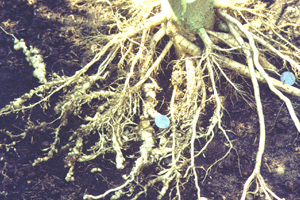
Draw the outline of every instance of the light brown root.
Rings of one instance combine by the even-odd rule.
[[[76,81],[95,63],[101,59],[105,54],[106,52],[110,51],[110,53],[107,57],[106,61],[102,63],[98,70],[98,72],[103,72],[106,68],[109,63],[114,59],[116,51],[120,48],[122,43],[129,38],[143,31],[144,30],[148,30],[166,21],[165,16],[161,14],[157,14],[146,21],[141,27],[135,28],[131,28],[126,32],[117,34],[95,55],[93,59],[80,70],[78,71],[72,76],[65,79],[59,80],[50,81],[43,85],[42,85],[19,98],[18,98],[13,101],[8,105],[0,110],[0,116],[21,111],[25,111],[31,109],[36,106],[40,104],[48,101],[52,95],[65,88],[69,86]],[[49,89],[55,87],[57,88],[37,102],[26,106],[22,105],[31,98],[31,97],[41,91],[42,92],[48,91]],[[99,76],[102,73],[98,73]]]
[[[235,71],[250,78],[251,76],[248,67],[238,62],[228,58],[222,55],[217,55],[216,58],[219,62],[222,62],[222,66]],[[270,77],[269,78],[275,87],[283,92],[296,96],[300,96],[300,89],[297,88],[286,84],[274,78]],[[177,34],[180,39],[178,42],[183,41],[185,41],[181,43],[181,47],[184,52],[188,53],[193,56],[197,56],[201,55],[201,49],[186,39],[181,39],[185,37],[178,34]],[[261,57],[260,58],[261,65],[265,66],[266,69],[271,69],[273,72],[274,67],[269,62],[265,63],[265,58]],[[255,73],[257,80],[263,83],[267,83],[266,79],[262,76],[262,74],[256,71],[255,72]],[[211,40],[218,43],[220,42],[215,39]],[[231,43],[231,42],[227,44],[237,44],[235,43]],[[211,32],[209,31],[209,33],[213,33]]]
[[[262,156],[264,152],[266,135],[265,131],[264,116],[259,92],[259,88],[255,74],[254,67],[255,66],[263,76],[272,92],[276,94],[278,97],[284,101],[290,113],[290,115],[299,133],[300,131],[300,124],[291,103],[289,99],[282,94],[279,90],[275,88],[271,80],[262,67],[259,62],[259,53],[255,45],[254,40],[251,33],[248,32],[238,21],[222,11],[218,10],[218,12],[228,24],[228,26],[231,32],[242,47],[247,59],[247,62],[249,67],[255,94],[256,103],[260,126],[260,135],[259,146],[257,154],[255,167],[252,174],[245,183],[242,197],[241,199],[245,200],[247,192],[252,180],[256,178],[258,179],[261,186],[267,198],[267,199],[271,199],[269,195],[268,191],[265,186],[264,181],[260,173],[260,169],[262,160]],[[236,25],[241,32],[246,36],[249,41],[250,46],[251,50],[244,45],[244,42],[240,35],[235,29],[232,24]],[[287,59],[291,60],[285,56],[281,58]],[[275,195],[271,195],[277,199],[279,198]],[[292,65],[293,62],[290,61]],[[274,194],[273,192],[270,194]]]
[[[240,22],[228,15],[219,11],[219,12],[222,16],[226,17],[226,20],[230,20],[230,22],[236,25],[240,30],[242,32],[245,34],[249,41],[251,49],[253,52],[253,58],[256,69],[257,68],[264,78],[269,86],[270,90],[280,98],[280,99],[284,101],[287,107],[291,117],[299,133],[300,131],[300,124],[299,120],[296,115],[293,107],[290,100],[285,96],[277,89],[276,88],[271,80],[260,64],[259,61],[259,53],[256,47],[254,42],[253,35],[249,32],[242,26]],[[287,56],[282,55],[282,58],[288,60],[291,64],[300,69],[300,67],[295,61],[291,59]],[[277,51],[274,47],[273,48]]]
[[[148,79],[149,79],[149,78],[154,71],[158,69],[160,63],[161,63],[163,59],[169,51],[173,44],[172,40],[171,42],[170,40],[166,45],[165,47],[158,58],[157,59],[146,73],[145,75],[141,77],[141,79],[133,88],[133,90],[135,90],[139,89],[144,82]]]
[[[134,181],[136,176],[138,176],[143,167],[150,165],[154,160],[151,156],[152,152],[152,149],[154,145],[154,140],[153,135],[155,132],[152,126],[150,126],[150,122],[147,113],[145,117],[145,115],[141,117],[139,132],[139,136],[140,136],[143,143],[140,147],[140,157],[136,160],[135,165],[132,169],[129,175],[125,177],[126,181],[121,186],[111,189],[107,191],[103,194],[95,196],[93,195],[85,195],[83,199],[98,199],[106,197],[109,193],[115,192],[115,195],[111,198],[116,198],[116,199],[120,198],[123,194],[122,189],[129,185],[130,183]],[[146,99],[143,107],[145,111],[154,110],[155,104],[156,106],[155,99],[156,96],[155,91],[155,86],[147,84],[145,84]],[[123,159],[122,151],[118,152],[118,149],[115,149],[117,154],[115,159],[118,159],[118,154],[121,160],[122,163]],[[116,146],[116,143],[112,144]],[[117,139],[113,139],[113,141],[115,140]]]
[[[226,57],[222,55],[219,55],[215,58],[219,61],[218,62],[222,64],[222,66],[235,71],[239,73],[248,77],[251,77],[250,72],[248,67],[240,63]],[[269,78],[275,87],[283,92],[290,94],[294,96],[300,97],[300,90],[297,88],[286,84],[274,78],[270,77]],[[267,83],[266,80],[259,72],[255,71],[255,75],[258,81],[262,82],[263,83]]]
[[[232,34],[224,33],[220,32],[208,31],[209,34],[214,44],[226,44],[230,47],[232,48],[236,47],[237,48],[241,48],[236,40]],[[273,73],[278,74],[279,69],[278,69],[267,60],[263,55],[259,55],[259,61],[263,68]],[[246,47],[249,48],[250,48],[249,44],[245,42]]]

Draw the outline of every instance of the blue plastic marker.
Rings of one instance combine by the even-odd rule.
[[[170,123],[170,121],[168,117],[164,115],[160,115],[155,118],[155,122],[156,126],[162,129],[165,129],[169,127]]]
[[[285,71],[287,72],[283,72],[280,77],[281,82],[285,83],[289,85],[293,85],[295,83],[296,79],[295,75],[291,72]]]

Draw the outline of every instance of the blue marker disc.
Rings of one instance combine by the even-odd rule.
[[[293,85],[295,83],[296,79],[295,75],[291,72],[285,71],[287,72],[283,72],[280,77],[281,82],[283,82],[289,85]]]
[[[169,127],[170,123],[170,121],[168,117],[164,115],[160,115],[155,118],[155,122],[156,126],[162,129],[164,129],[168,127]]]

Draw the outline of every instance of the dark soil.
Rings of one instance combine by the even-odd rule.
[[[68,171],[64,166],[63,158],[65,152],[59,152],[49,161],[32,166],[33,160],[44,155],[43,149],[51,144],[52,138],[44,129],[37,132],[28,132],[25,138],[18,137],[17,144],[9,146],[13,142],[8,135],[8,131],[16,135],[21,134],[26,125],[19,114],[13,114],[0,118],[0,187],[0,199],[17,200],[26,199],[45,199],[49,200],[70,199],[82,199],[85,193],[94,194],[101,194],[108,189],[118,186],[124,181],[121,176],[129,173],[130,167],[120,170],[116,170],[114,164],[109,161],[114,155],[106,155],[87,163],[76,163],[75,170],[75,182],[65,182],[65,176]],[[112,15],[112,10],[104,0],[100,2],[85,0],[79,1],[57,0],[5,0],[0,2],[0,24],[7,32],[12,33],[19,39],[23,37],[28,47],[31,45],[40,49],[46,63],[48,73],[53,72],[62,75],[70,76],[87,63],[94,54],[92,43],[86,36],[96,36],[100,34],[108,34],[112,22],[105,16]],[[219,91],[226,97],[224,105],[227,110],[223,120],[227,130],[233,130],[228,134],[235,148],[226,159],[217,164],[211,171],[201,187],[203,196],[216,200],[227,199],[234,200],[240,198],[244,183],[254,168],[259,136],[259,127],[257,115],[252,96],[251,81],[245,78],[228,71],[234,83],[239,83],[243,85],[248,103],[235,95],[233,90],[224,84]],[[293,200],[300,199],[300,143],[296,129],[285,106],[280,99],[273,95],[266,85],[261,85],[261,95],[264,107],[267,132],[267,142],[261,172],[269,188],[273,190],[279,197]],[[13,50],[13,38],[0,30],[0,109],[11,101],[39,85],[38,80],[32,76],[33,68],[27,64],[23,52]],[[300,47],[300,35],[299,31],[300,21],[299,10],[291,8],[299,8],[300,4],[297,0],[287,2],[283,0],[271,1],[262,1],[265,5],[278,26],[287,23],[296,23],[298,27],[287,26],[281,34],[295,45]],[[206,159],[200,158],[196,161],[199,165],[208,166],[221,157],[226,150],[218,145],[224,142],[219,131],[215,139],[206,151]],[[182,199],[196,199],[195,188],[190,184],[185,184],[185,189],[182,193]],[[139,199],[156,199],[158,192],[153,187],[147,194]],[[289,95],[299,117],[300,111],[300,99]],[[53,113],[48,113],[48,120],[43,114],[32,115],[35,120],[41,117],[46,121],[51,121]],[[95,173],[89,172],[92,167],[100,167],[103,172]],[[250,195],[249,199],[264,199],[256,195]],[[154,172],[151,168],[144,170],[145,174]],[[66,143],[68,138],[62,136],[61,143]],[[281,65],[280,61],[272,60],[276,66]],[[250,190],[255,190],[254,183]],[[169,199],[168,195],[163,199]]]

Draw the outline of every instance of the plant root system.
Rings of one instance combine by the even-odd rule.
[[[83,199],[99,199],[111,195],[111,199],[119,199],[124,195],[131,196],[131,199],[137,199],[151,188],[155,187],[158,192],[156,199],[161,199],[168,194],[171,199],[181,199],[182,191],[186,184],[194,184],[197,199],[201,199],[201,181],[204,182],[212,168],[228,156],[234,147],[222,123],[225,109],[224,104],[225,95],[220,93],[219,88],[222,76],[243,99],[244,91],[227,76],[226,68],[251,79],[253,91],[260,129],[259,143],[254,170],[247,180],[240,198],[244,200],[253,181],[257,183],[259,188],[257,192],[262,191],[266,199],[280,199],[266,184],[260,172],[263,155],[265,148],[266,132],[263,107],[261,102],[259,82],[267,84],[271,91],[285,103],[296,128],[300,132],[300,124],[290,100],[282,92],[300,97],[300,90],[295,87],[284,84],[275,78],[280,70],[269,62],[267,57],[271,55],[279,59],[299,76],[300,67],[298,58],[292,58],[282,53],[271,45],[272,41],[255,35],[250,32],[251,24],[242,25],[239,21],[244,18],[243,12],[260,18],[260,15],[249,10],[232,6],[225,11],[220,8],[216,9],[216,15],[227,31],[217,31],[200,29],[198,34],[203,44],[197,43],[199,37],[179,30],[159,11],[159,2],[144,1],[144,6],[131,3],[127,10],[131,17],[127,19],[115,15],[117,27],[114,34],[102,35],[99,50],[92,60],[72,76],[60,76],[54,73],[43,84],[11,102],[0,110],[1,116],[22,112],[28,128],[20,135],[10,135],[14,142],[5,146],[12,146],[26,136],[29,131],[38,130],[47,130],[53,138],[53,142],[47,149],[44,157],[36,158],[31,165],[35,165],[53,158],[58,151],[67,151],[63,162],[69,170],[65,177],[66,181],[75,181],[76,163],[89,161],[112,152],[115,156],[114,162],[117,169],[123,169],[130,164],[127,160],[134,160],[130,172],[122,177],[124,181],[121,185],[108,189],[105,193],[96,195],[86,194]],[[197,165],[197,159],[204,157],[208,146],[215,138],[216,132],[221,133],[225,152],[209,166]],[[29,113],[39,105],[45,112],[53,107],[56,117],[51,122],[33,122]],[[77,127],[70,128],[68,143],[59,146],[60,139],[72,116],[76,116],[79,123]],[[161,114],[168,115],[172,124],[166,129],[155,128],[154,119]],[[143,170],[151,166],[156,166],[152,175],[143,175]],[[139,150],[129,155],[124,154],[134,146],[139,144]],[[59,100],[53,100],[55,96],[60,96]]]

